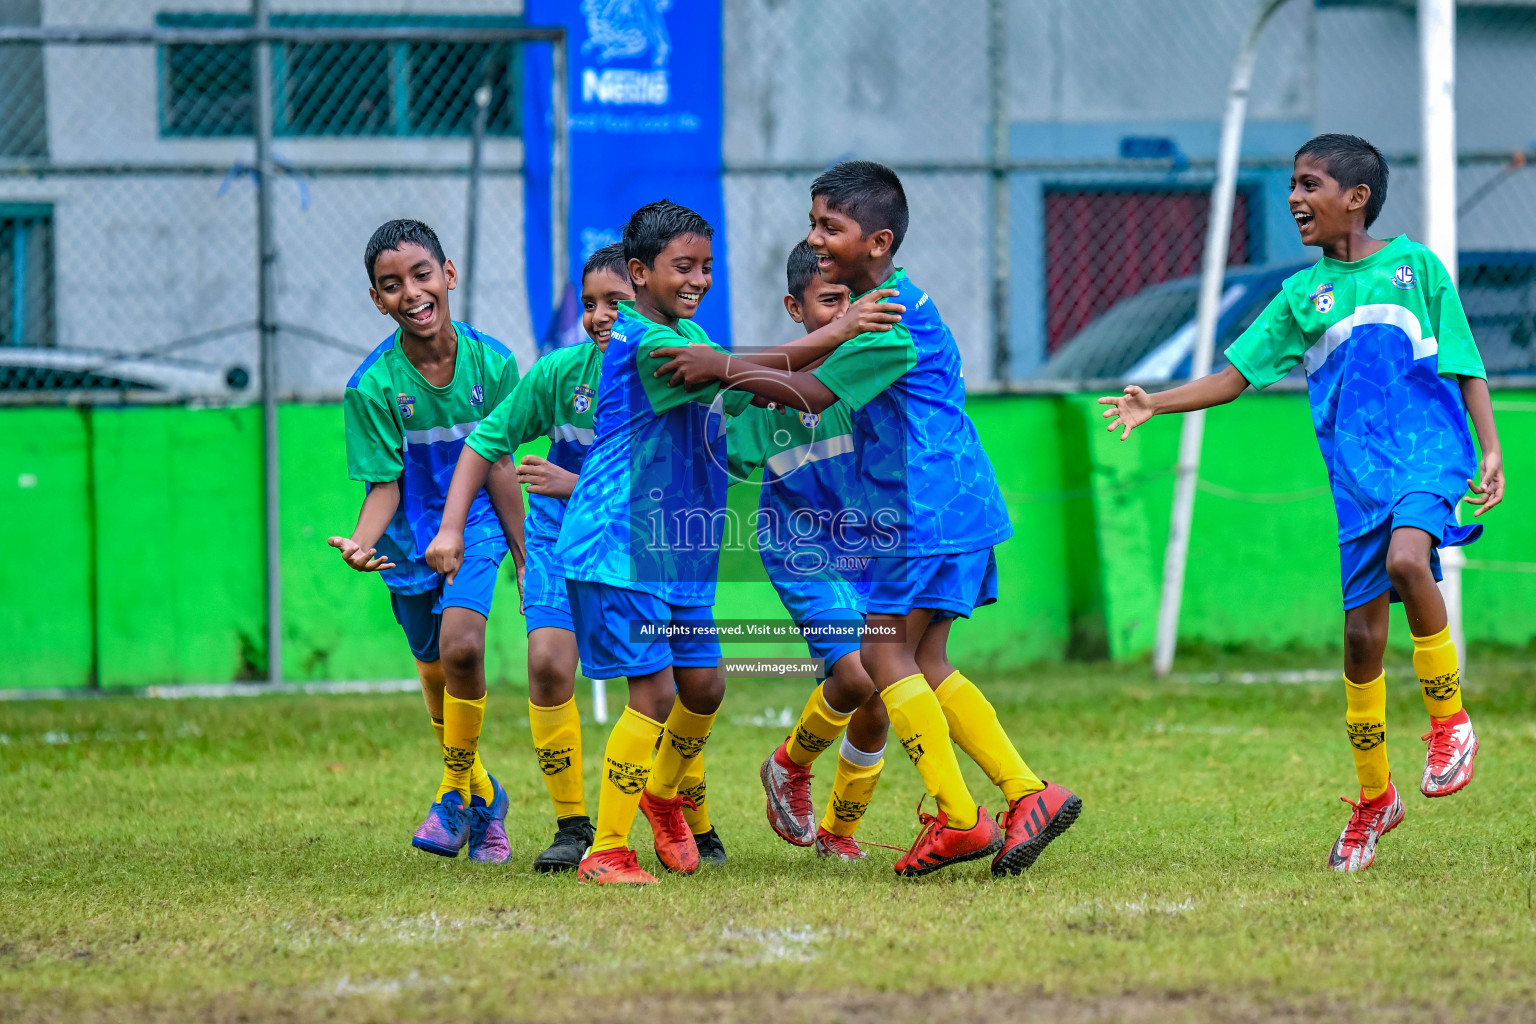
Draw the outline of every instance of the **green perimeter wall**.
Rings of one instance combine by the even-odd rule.
[[[0,537],[14,565],[0,602],[0,687],[122,686],[260,678],[265,670],[259,407],[201,409],[177,407],[0,408]],[[1139,658],[1151,648],[1180,420],[1156,419],[1124,444],[1104,431],[1094,396],[975,396],[968,405],[998,472],[1016,536],[998,549],[1001,601],[955,629],[968,671],[1008,672],[1045,658]],[[1265,649],[1338,646],[1341,630],[1334,518],[1303,395],[1254,395],[1209,414],[1181,626],[1181,641]],[[281,408],[285,675],[297,679],[409,678],[413,665],[379,581],[347,570],[324,539],[351,529],[363,490],[346,478],[340,405],[293,404]],[[1536,547],[1523,483],[1536,478],[1536,392],[1498,392],[1495,399],[1510,484],[1508,504],[1490,517],[1488,535],[1471,548],[1464,588],[1469,640],[1526,646],[1536,634]],[[752,554],[727,557],[716,611],[719,618],[779,617],[782,613]],[[503,585],[488,631],[488,669],[493,680],[523,684],[524,644],[514,587]],[[734,646],[727,655],[798,654],[784,644]],[[754,488],[737,487],[731,501],[744,512],[756,501]],[[1407,643],[1399,616],[1395,642]]]

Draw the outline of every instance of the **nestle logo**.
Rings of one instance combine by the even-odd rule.
[[[606,69],[601,72],[588,68],[582,73],[582,98],[584,102],[594,102],[607,105],[665,105],[669,99],[669,83],[667,70],[644,71],[623,69]]]

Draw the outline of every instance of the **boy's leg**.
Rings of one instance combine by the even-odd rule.
[[[1387,573],[1404,605],[1415,649],[1413,658],[1425,707],[1431,718],[1431,730],[1423,738],[1430,741],[1420,790],[1427,796],[1443,796],[1459,790],[1471,781],[1478,741],[1462,702],[1457,651],[1451,639],[1443,598],[1436,584],[1432,557],[1437,538],[1416,526],[1394,528],[1387,554]]]
[[[870,627],[885,635],[901,636],[901,641],[877,642],[867,639],[861,646],[861,662],[883,698],[895,735],[922,776],[928,794],[934,797],[948,828],[967,830],[978,824],[978,809],[960,772],[943,711],[916,664],[915,650],[933,614],[930,609],[915,609],[903,615],[872,613],[866,617]]]
[[[1353,807],[1349,821],[1328,855],[1328,867],[1338,871],[1361,871],[1373,862],[1378,840],[1402,820],[1403,810],[1400,797],[1392,784],[1385,744],[1386,681],[1382,663],[1387,639],[1390,596],[1384,592],[1345,610],[1345,654],[1346,724],[1362,794],[1358,802],[1342,798]]]
[[[834,856],[844,860],[861,860],[867,856],[852,839],[870,802],[882,770],[889,720],[883,700],[877,692],[872,694],[851,716],[841,745],[832,792],[816,835],[816,849],[819,856]]]
[[[574,631],[547,626],[532,629],[528,635],[529,709],[531,731],[536,756],[558,820],[587,814],[583,787],[580,715],[574,697],[578,654]]]
[[[952,739],[986,774],[1011,805],[1026,795],[1046,789],[1046,784],[1030,770],[1010,738],[1001,726],[994,708],[980,690],[949,662],[947,642],[954,619],[931,622],[916,651],[916,659],[929,685],[933,688],[945,715]]]

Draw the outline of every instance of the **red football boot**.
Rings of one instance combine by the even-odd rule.
[[[577,871],[578,882],[598,884],[646,884],[655,883],[659,880],[639,866],[636,853],[631,849],[623,848],[589,854],[580,861]]]
[[[768,822],[775,833],[787,842],[800,847],[811,846],[816,836],[816,828],[810,783],[813,776],[808,768],[797,765],[789,758],[786,748],[787,741],[779,746],[760,767],[760,777],[766,796],[766,811]]]
[[[683,799],[681,794],[665,800],[656,798],[647,790],[642,793],[639,807],[651,825],[655,840],[655,852],[663,867],[674,873],[689,875],[697,871],[700,861],[695,839],[682,813]]]
[[[1421,792],[1427,797],[1440,797],[1456,792],[1471,782],[1474,772],[1474,759],[1479,747],[1479,742],[1464,708],[1455,715],[1443,720],[1431,719],[1431,730],[1420,738],[1428,742],[1425,768],[1421,783]]]
[[[1048,844],[1068,829],[1080,815],[1082,800],[1060,785],[1046,782],[1046,788],[1013,801],[1003,815],[1002,826],[1006,832],[1004,842],[992,865],[993,876],[1015,875],[1030,867]]]
[[[1002,830],[983,808],[978,807],[978,819],[973,827],[964,830],[947,826],[947,814],[942,811],[937,815],[924,814],[919,810],[919,820],[923,829],[910,850],[895,863],[895,872],[906,877],[918,877],[950,865],[979,858],[997,852],[1004,840]]]

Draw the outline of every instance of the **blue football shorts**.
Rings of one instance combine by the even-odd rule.
[[[994,551],[990,547],[966,553],[869,559],[865,579],[869,587],[868,614],[905,615],[915,609],[935,610],[934,622],[970,616],[975,608],[997,602],[998,577]]]
[[[1435,547],[1431,549],[1430,566],[1437,582],[1442,578],[1438,547],[1457,546],[1475,541],[1482,533],[1482,524],[1462,525],[1456,522],[1454,502],[1440,495],[1426,492],[1411,492],[1400,497],[1387,517],[1371,531],[1340,544],[1341,579],[1344,611],[1363,605],[1385,593],[1390,593],[1390,601],[1396,603],[1402,601],[1391,582],[1386,569],[1387,556],[1393,530],[1411,526],[1423,530],[1434,538]]]
[[[643,592],[590,581],[566,580],[566,584],[583,673],[591,678],[633,677],[653,673],[669,665],[678,668],[714,667],[721,661],[721,648],[714,627],[712,606],[689,606],[671,605],[656,596]],[[666,627],[676,627],[683,632],[668,636]],[[647,635],[647,629],[655,629],[655,635]]]
[[[862,611],[844,605],[850,592],[850,588],[813,580],[786,582],[770,578],[790,619],[806,633],[805,640],[811,657],[822,658],[827,675],[841,658],[858,652],[864,616]],[[857,597],[863,597],[863,586],[855,586],[851,592]]]
[[[397,621],[404,631],[413,654],[417,660],[429,663],[439,661],[439,645],[442,613],[448,607],[464,607],[489,618],[498,569],[503,555],[494,556],[470,555],[466,557],[451,585],[446,584],[441,576],[436,588],[416,594],[398,594],[391,591],[391,606]]]
[[[552,572],[547,550],[542,548],[536,549],[530,543],[524,576],[523,595],[523,606],[527,632],[546,627],[554,627],[571,631],[575,630],[565,579]]]

